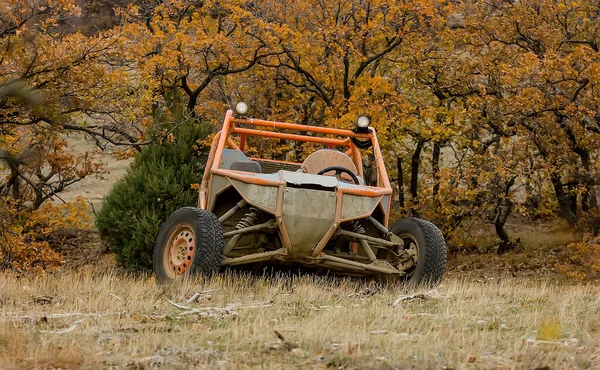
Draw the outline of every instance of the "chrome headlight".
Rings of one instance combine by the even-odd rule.
[[[245,115],[248,111],[248,106],[245,102],[241,101],[236,104],[235,109],[236,113],[237,113],[240,115]]]

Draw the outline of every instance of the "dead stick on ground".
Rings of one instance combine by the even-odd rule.
[[[12,321],[28,319],[32,320],[45,318],[48,319],[64,318],[71,317],[101,317],[117,315],[126,314],[125,310],[120,312],[113,312],[104,314],[94,313],[66,313],[52,314],[36,316],[28,315],[12,316],[8,316],[1,319],[0,320],[5,322],[8,321]]]
[[[113,293],[109,294],[109,296],[113,297],[120,301],[121,303],[125,304],[125,301],[120,297]]]
[[[297,344],[289,341],[285,339],[285,338],[279,331],[275,330],[274,329],[274,333],[280,341],[284,344],[284,348],[290,350],[294,348],[297,348],[298,346]]]
[[[434,299],[441,298],[441,296],[437,290],[433,289],[425,293],[414,294],[410,295],[404,295],[397,298],[392,304],[392,306],[396,306],[403,302],[418,299]]]
[[[79,323],[83,322],[84,320],[83,318],[72,323],[72,325],[65,329],[55,330],[40,330],[41,333],[56,334],[64,334],[69,333],[75,331]]]
[[[210,290],[200,291],[202,292],[197,292],[185,302],[188,303],[188,304],[193,303],[199,299],[202,295],[220,290],[218,289],[208,289]]]
[[[166,297],[165,297],[168,302],[175,307],[179,309],[186,310],[194,310],[194,308],[180,304],[177,303],[173,301]]]
[[[257,302],[250,304],[235,303],[229,304],[225,307],[203,307],[195,308],[183,305],[175,302],[166,297],[165,298],[170,304],[179,309],[192,312],[217,311],[227,311],[232,310],[238,308],[260,308],[273,306],[271,301],[261,302]]]

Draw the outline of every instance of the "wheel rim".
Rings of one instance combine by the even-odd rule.
[[[163,256],[163,265],[166,272],[171,278],[175,278],[186,273],[191,267],[194,258],[196,247],[196,239],[195,234],[191,226],[186,224],[181,224],[174,229],[169,236]]]
[[[404,261],[399,261],[399,266],[397,267],[403,268],[408,264],[412,265],[404,270],[406,279],[410,279],[416,270],[418,264],[419,258],[419,245],[416,239],[410,234],[399,234],[398,237],[403,240],[404,244],[403,251],[409,251],[412,255],[411,259],[412,264],[408,260]]]

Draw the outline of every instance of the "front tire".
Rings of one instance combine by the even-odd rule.
[[[218,272],[223,258],[223,232],[217,217],[211,212],[192,207],[185,207],[177,210],[168,218],[162,226],[155,245],[153,260],[154,270],[158,280],[162,282],[174,281],[187,275],[195,274],[210,275]]]
[[[416,253],[416,262],[413,267],[408,270],[404,280],[407,284],[412,286],[425,285],[435,286],[441,281],[446,269],[447,252],[444,238],[440,230],[433,223],[417,218],[405,218],[398,221],[391,226],[390,231],[403,240],[406,246],[413,248]]]

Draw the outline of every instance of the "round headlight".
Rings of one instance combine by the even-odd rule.
[[[361,116],[357,119],[356,124],[359,128],[366,128],[370,125],[370,121],[369,117],[362,115],[364,116]]]
[[[247,113],[248,111],[248,106],[245,102],[241,101],[243,102],[238,102],[235,107],[236,112],[241,115],[243,115]]]

